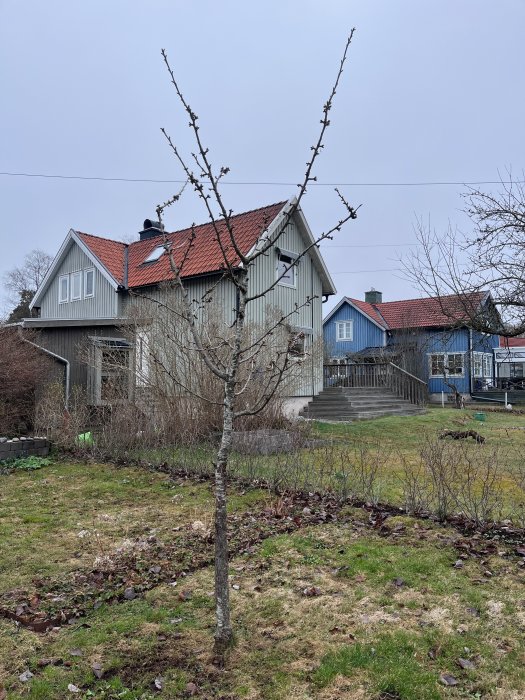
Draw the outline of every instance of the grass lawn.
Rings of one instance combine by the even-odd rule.
[[[372,445],[383,443],[407,453],[417,449],[428,436],[434,437],[445,429],[463,430],[474,429],[486,438],[486,443],[508,448],[525,449],[525,415],[495,411],[485,411],[486,420],[482,422],[474,419],[474,415],[479,410],[470,408],[460,410],[448,408],[429,407],[424,414],[407,417],[393,416],[351,423],[329,423],[315,422],[315,429],[317,434],[345,440],[360,440]]]
[[[208,484],[172,479],[160,473],[104,465],[57,463],[39,470],[0,476],[0,610],[23,613],[25,609],[68,612],[52,629],[41,634],[0,615],[0,698],[142,700],[193,697],[201,698],[291,700],[346,698],[353,700],[439,700],[447,698],[519,700],[525,697],[525,595],[525,568],[513,544],[466,538],[455,529],[407,517],[390,517],[380,526],[363,510],[347,507],[325,516],[323,504],[289,504],[258,490],[231,492],[232,541],[231,590],[236,641],[225,670],[216,669],[211,660],[213,628],[213,571],[210,561],[211,490]],[[27,671],[33,674],[25,683],[19,677]],[[344,433],[356,426],[337,427]]]

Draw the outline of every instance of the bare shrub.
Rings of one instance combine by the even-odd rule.
[[[462,514],[478,525],[483,525],[493,520],[501,515],[503,469],[501,462],[501,452],[496,448],[491,449],[479,444],[446,444],[438,440],[428,439],[421,451],[421,460],[430,478],[433,491],[433,507],[439,519],[444,519],[455,513]]]
[[[438,440],[428,438],[421,449],[420,454],[422,462],[430,479],[434,496],[433,509],[439,519],[443,520],[450,516],[454,509],[455,499],[453,495],[456,489],[455,481],[457,474],[456,464],[457,460],[457,452],[456,445],[452,446]]]
[[[414,463],[401,454],[402,466],[401,484],[402,492],[403,506],[406,512],[411,515],[418,515],[430,511],[434,500],[434,483],[429,479],[429,475],[425,465],[422,459]]]
[[[502,493],[502,471],[499,448],[490,449],[486,447],[474,446],[461,445],[457,467],[458,471],[456,482],[455,502],[458,509],[471,520],[480,526],[492,521],[501,517]]]
[[[61,382],[53,382],[44,387],[36,403],[35,410],[35,429],[38,434],[46,437],[54,443],[59,449],[70,450],[82,448],[89,450],[89,443],[79,442],[78,436],[89,430],[92,420],[89,408],[87,404],[85,392],[78,386],[73,387],[69,400],[69,406],[67,412],[64,405],[64,388]]]
[[[29,343],[24,341],[18,332],[19,328],[0,326],[0,435],[14,436],[27,433],[33,427],[35,394],[36,388],[52,370],[52,364],[46,356]],[[37,339],[34,334],[27,334],[27,340]]]

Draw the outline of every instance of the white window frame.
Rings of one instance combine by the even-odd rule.
[[[298,255],[289,251],[279,250],[278,251],[276,270],[276,277],[278,285],[293,288],[297,288],[297,265],[296,260]],[[281,277],[284,271],[281,266],[281,261],[287,269],[285,277]],[[285,280],[290,273],[293,279],[291,283]],[[287,261],[284,260],[285,257]]]
[[[484,378],[493,379],[493,359],[492,354],[488,353],[483,353],[483,374]]]
[[[339,321],[335,322],[336,328],[336,342],[353,342],[353,320],[351,319],[349,320]],[[341,329],[344,328],[344,332],[345,333],[341,334]],[[349,334],[347,334],[347,328],[349,328]]]
[[[449,357],[458,355],[462,356],[462,369],[461,374],[455,372],[454,374],[447,370],[446,375],[449,378],[463,378],[465,375],[465,352],[451,352],[450,353],[438,352],[428,354],[429,362],[429,378],[445,378],[445,372],[438,374],[434,374],[432,371],[432,357],[443,357],[443,368],[449,368]]]
[[[76,301],[82,299],[82,271],[77,271],[70,274],[70,301]],[[78,281],[78,295],[74,295],[75,285],[75,281],[79,280]]]
[[[69,292],[70,286],[69,273],[64,275],[60,275],[58,279],[58,300],[59,304],[68,303],[69,301]],[[65,279],[66,285],[66,290],[65,299],[62,295],[62,283]]]
[[[95,296],[95,268],[88,268],[84,270],[84,298],[91,298]],[[87,293],[88,286],[87,282],[87,278],[89,273],[93,274],[92,275],[92,293]]]
[[[145,329],[137,329],[136,333],[135,352],[135,380],[136,386],[149,386],[151,370],[149,343],[149,337]]]
[[[474,378],[482,378],[484,375],[484,364],[483,357],[484,359],[484,354],[480,352],[473,352],[473,367],[472,369]]]

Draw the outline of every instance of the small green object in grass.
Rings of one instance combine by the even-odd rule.
[[[474,415],[474,419],[478,421],[483,422],[486,420],[486,414],[483,412],[476,412]]]
[[[84,432],[86,433],[79,434],[77,437],[77,444],[82,445],[89,446],[93,445],[93,441],[92,434],[91,432]]]

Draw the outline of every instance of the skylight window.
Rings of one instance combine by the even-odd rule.
[[[165,250],[164,246],[157,246],[157,247],[153,249],[153,250],[144,261],[144,263],[147,263],[157,261],[162,255],[165,251]]]

